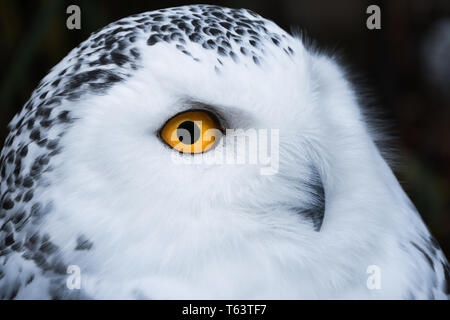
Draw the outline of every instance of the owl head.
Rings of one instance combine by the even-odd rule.
[[[354,90],[333,58],[306,47],[300,37],[290,35],[275,24],[248,10],[198,5],[165,9],[133,15],[108,25],[75,48],[43,79],[22,110],[10,124],[11,131],[1,155],[1,183],[4,254],[11,257],[5,267],[8,283],[3,286],[3,297],[29,282],[34,291],[61,298],[67,295],[64,279],[67,265],[78,265],[83,275],[84,293],[92,297],[222,297],[271,296],[296,296],[308,292],[314,295],[349,281],[351,274],[360,280],[370,262],[367,256],[383,256],[379,241],[389,242],[397,221],[403,219],[405,196],[377,147],[360,108]],[[335,265],[333,273],[324,280],[320,278],[328,265]],[[39,271],[47,276],[33,281]],[[11,272],[20,264],[22,272]]]

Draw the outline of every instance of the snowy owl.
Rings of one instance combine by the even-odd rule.
[[[136,14],[113,23],[92,35],[72,51],[44,77],[20,113],[13,118],[1,155],[0,268],[0,298],[87,299],[446,299],[449,294],[449,268],[447,260],[376,146],[376,130],[369,129],[353,88],[334,59],[305,46],[299,37],[290,35],[275,24],[250,11],[206,5],[192,5]],[[246,161],[270,143],[270,161]],[[238,156],[238,150],[248,150],[243,162],[220,161],[219,155]],[[250,148],[248,132],[257,132],[258,148]],[[265,140],[259,133],[268,132]]]

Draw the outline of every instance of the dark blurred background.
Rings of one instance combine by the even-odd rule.
[[[356,84],[363,88],[369,88],[373,98],[370,104],[389,126],[397,156],[395,170],[396,174],[446,253],[450,257],[450,23],[450,0],[345,1],[327,0],[277,0],[205,1],[200,3],[210,3],[237,8],[248,8],[274,21],[289,32],[292,26],[297,26],[317,42],[318,46],[332,52],[338,52],[350,73],[358,75]],[[7,124],[27,100],[41,78],[73,48],[88,37],[90,33],[116,20],[137,13],[167,7],[195,3],[191,1],[106,1],[64,1],[60,0],[32,1],[0,0],[0,140],[2,144],[7,134]],[[66,25],[66,7],[75,3],[81,7],[81,30],[67,30]],[[377,4],[381,9],[381,30],[368,30],[366,26],[366,8],[371,4]]]

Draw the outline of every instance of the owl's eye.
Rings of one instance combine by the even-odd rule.
[[[220,138],[221,134],[220,125],[214,115],[206,111],[200,110],[191,111],[193,110],[181,113],[168,120],[161,130],[160,133],[160,137],[171,147],[183,153],[188,153],[192,154],[197,153],[201,153],[211,149]]]

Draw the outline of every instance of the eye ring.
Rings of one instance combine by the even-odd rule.
[[[168,120],[166,122],[158,132],[159,138],[169,147],[176,150],[181,153],[186,154],[197,154],[206,152],[214,148],[224,133],[217,116],[208,110],[200,109],[189,109],[189,110],[181,112],[175,115]]]

